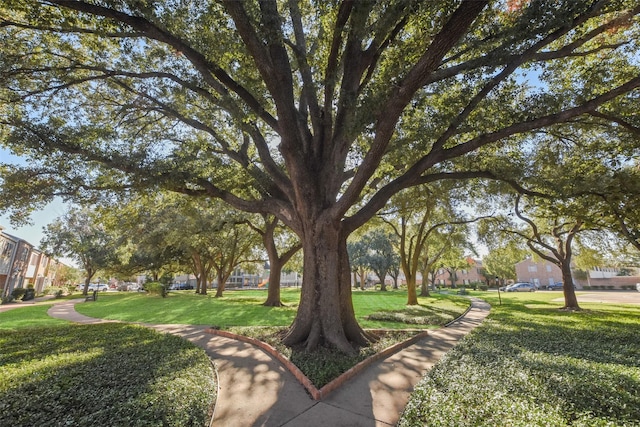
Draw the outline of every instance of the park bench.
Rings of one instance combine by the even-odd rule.
[[[96,301],[97,299],[98,292],[99,291],[95,290],[91,293],[93,294],[87,295],[87,298],[86,296],[85,301]]]

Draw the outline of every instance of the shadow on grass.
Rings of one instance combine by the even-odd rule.
[[[566,312],[551,307],[534,309],[525,307],[528,303],[523,301],[520,305],[511,304],[508,310],[495,310],[492,314],[492,319],[500,323],[492,329],[483,332],[489,336],[496,334],[501,337],[504,329],[514,331],[513,335],[506,344],[511,352],[518,352],[522,349],[589,360],[598,363],[613,363],[636,367],[640,367],[640,336],[638,329],[640,322],[630,323],[628,315],[618,318],[612,311],[586,309],[578,312]]]
[[[215,393],[215,389],[209,360],[203,352],[181,338],[130,325],[102,324],[98,325],[72,325],[22,329],[18,331],[0,331],[0,340],[3,349],[0,359],[0,425],[24,426],[71,425],[77,426],[118,425],[174,425],[205,425]]]
[[[552,307],[531,308],[531,301],[520,301],[493,311],[490,320],[476,330],[462,348],[456,349],[457,357],[469,358],[478,370],[487,370],[478,376],[486,376],[483,382],[499,384],[490,393],[524,401],[532,399],[541,404],[559,407],[570,424],[577,419],[588,419],[587,425],[593,425],[594,420],[610,420],[616,425],[638,425],[640,421],[640,370],[640,338],[638,317],[616,314],[615,308],[565,312]]]

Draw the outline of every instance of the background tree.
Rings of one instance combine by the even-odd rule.
[[[636,164],[627,164],[618,170],[607,170],[600,174],[597,179],[590,183],[589,193],[594,195],[597,202],[601,203],[603,208],[599,220],[603,227],[622,236],[640,252],[640,195],[640,164],[636,158]],[[640,130],[637,137],[640,141]]]
[[[390,203],[387,211],[381,213],[381,218],[391,227],[398,239],[400,262],[407,284],[408,295],[407,300],[407,305],[417,305],[417,277],[420,272],[424,274],[433,268],[446,251],[450,250],[454,243],[459,243],[459,238],[463,235],[464,225],[470,221],[462,217],[456,206],[453,187],[450,185],[428,186],[407,190],[395,196]],[[424,286],[422,294],[428,294]],[[422,283],[426,283],[425,275]]]
[[[247,215],[232,208],[218,200],[196,200],[182,196],[165,195],[161,210],[173,212],[171,216],[161,216],[170,220],[166,225],[171,229],[166,232],[167,243],[189,256],[190,262],[198,281],[197,292],[207,295],[207,283],[213,280],[214,276],[217,282],[216,297],[222,297],[227,280],[240,265],[248,263],[265,262],[258,252],[259,242],[256,235],[247,224]]]
[[[117,240],[117,259],[109,266],[109,270],[115,275],[124,276],[131,276],[145,274],[149,276],[151,281],[159,281],[161,277],[178,271],[185,256],[184,248],[180,247],[169,239],[178,229],[188,235],[189,231],[181,230],[181,223],[175,201],[168,198],[166,194],[161,192],[154,194],[140,194],[134,197],[122,197],[115,199],[102,200],[96,210],[100,217],[101,222]]]
[[[396,252],[394,243],[395,235],[380,228],[375,228],[364,236],[363,240],[366,244],[365,262],[370,269],[376,274],[380,282],[381,287],[381,291],[387,291],[385,280],[388,273],[395,266],[399,264],[399,257]]]
[[[587,281],[588,286],[591,286],[590,280],[590,276],[589,271],[596,267],[604,265],[604,258],[600,251],[588,247],[584,245],[580,245],[576,255],[574,256],[573,260],[575,268],[585,273],[584,277]]]
[[[433,181],[495,175],[489,168],[494,150],[502,146],[525,147],[529,142],[517,136],[578,119],[595,127],[612,120],[595,114],[615,103],[634,100],[630,93],[640,86],[637,64],[638,15],[640,8],[635,1],[530,1],[517,8],[486,0],[435,1],[297,2],[223,0],[203,6],[198,2],[100,2],[55,0],[1,1],[0,6],[2,144],[31,159],[25,166],[4,167],[2,206],[38,207],[54,193],[90,198],[94,191],[159,187],[201,197],[219,198],[241,210],[274,215],[301,238],[304,257],[304,284],[296,317],[284,341],[286,345],[331,345],[347,353],[375,338],[358,326],[353,310],[346,241],[349,235],[373,217],[393,195],[404,189]],[[624,118],[633,110],[616,107],[615,112]],[[539,77],[539,85],[526,84],[528,75]]]
[[[444,269],[448,274],[451,288],[457,288],[458,272],[462,270],[468,270],[471,266],[470,259],[465,253],[464,247],[460,246],[451,246],[441,258],[440,261],[440,267]]]
[[[296,238],[279,227],[279,221],[276,217],[267,215],[262,215],[262,221],[261,225],[257,225],[254,221],[248,220],[247,223],[251,228],[261,236],[263,244],[267,253],[270,267],[267,298],[263,305],[268,306],[283,306],[280,297],[281,281],[280,281],[284,266],[301,248],[302,246]]]
[[[72,286],[82,280],[82,274],[77,268],[63,264],[58,264],[56,272],[54,279],[54,285],[59,287],[64,286]]]
[[[367,268],[368,268],[367,251],[367,244],[365,238],[360,235],[357,239],[353,238],[347,244],[347,249],[350,266],[354,275],[354,286],[363,290],[365,289]],[[360,279],[358,282],[358,275]]]
[[[215,297],[222,297],[224,292],[227,280],[236,269],[243,264],[261,262],[261,256],[257,253],[258,243],[255,239],[255,234],[241,221],[234,220],[227,217],[212,231],[216,242],[214,247],[213,265],[216,275],[217,287]]]
[[[589,223],[579,215],[571,217],[564,216],[549,206],[552,202],[548,200],[540,201],[539,199],[527,202],[524,211],[521,205],[521,196],[517,195],[515,205],[515,215],[525,226],[513,224],[506,226],[506,221],[501,227],[501,232],[514,234],[522,238],[531,251],[541,258],[554,264],[561,270],[563,281],[563,288],[565,303],[564,309],[580,310],[574,289],[572,268],[573,242],[579,233],[589,229]]]
[[[47,226],[44,230],[44,236],[41,242],[41,246],[45,252],[56,257],[69,257],[76,261],[85,273],[83,294],[87,295],[88,287],[92,279],[99,270],[106,269],[116,260],[116,242],[100,223],[96,222],[96,216],[88,209],[71,209],[64,215]]]
[[[502,241],[504,246],[497,242],[493,242],[494,246],[490,250],[487,255],[483,257],[483,266],[489,279],[498,278],[498,281],[513,280],[517,280],[515,267],[517,263],[522,261],[526,258],[528,251],[522,247],[522,243],[519,244],[512,240]],[[492,235],[492,238],[498,237],[498,235]]]
[[[392,277],[393,281],[393,289],[399,289],[399,285],[398,283],[401,271],[401,267],[400,264],[399,259],[398,257],[398,262],[392,265],[390,269],[388,274]],[[398,249],[396,245],[396,254]]]

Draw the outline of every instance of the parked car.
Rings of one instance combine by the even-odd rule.
[[[640,283],[637,283],[636,286],[637,291],[640,292]]]
[[[562,290],[563,288],[563,283],[561,282],[555,282],[557,283],[549,284],[547,287],[548,290]]]
[[[507,292],[535,292],[536,288],[533,284],[529,283],[522,282],[520,283],[516,283],[507,287],[505,290]]]
[[[176,284],[172,284],[169,289],[172,290],[189,290],[194,289],[193,285],[185,283],[174,283]]]
[[[109,286],[106,284],[95,284],[91,283],[88,287],[88,292],[92,292],[95,290],[102,291],[100,292],[109,290]],[[83,291],[84,289],[84,284],[80,284],[76,286],[78,291]]]

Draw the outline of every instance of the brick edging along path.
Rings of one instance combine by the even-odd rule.
[[[360,362],[331,381],[319,389],[315,386],[303,372],[284,355],[274,347],[267,343],[257,339],[213,328],[208,328],[204,331],[213,335],[220,336],[248,343],[260,348],[267,353],[278,360],[300,383],[308,392],[314,400],[318,401],[323,399],[350,379],[375,362],[408,347],[429,335],[429,330],[416,330],[417,334],[415,336],[386,348],[370,357]],[[446,323],[443,327],[448,327],[466,316],[473,306],[471,302],[468,308],[458,317]],[[385,332],[388,330],[379,330]]]

